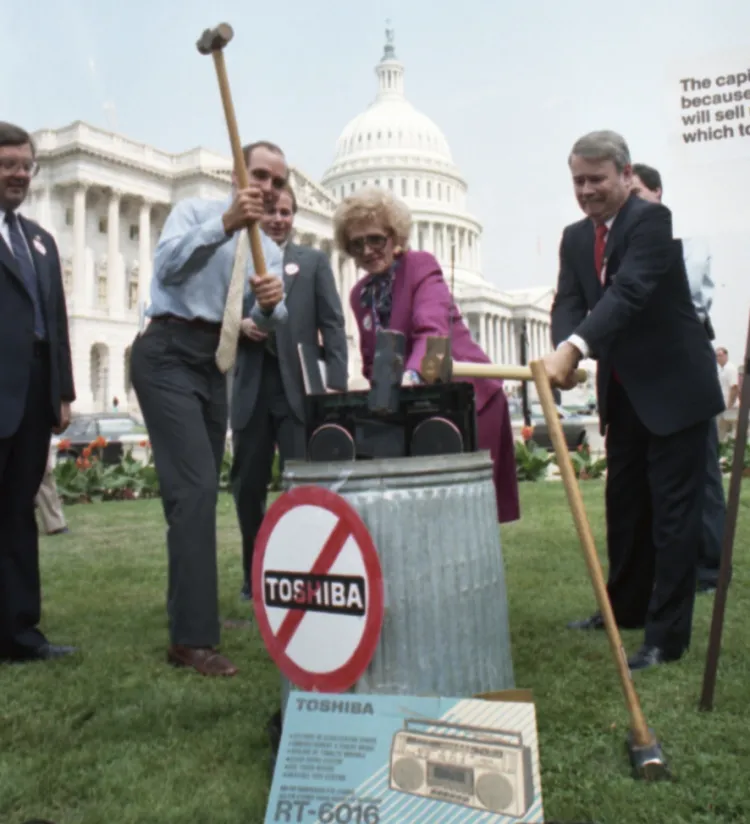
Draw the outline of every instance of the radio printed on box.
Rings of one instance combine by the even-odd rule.
[[[453,724],[437,720],[406,719],[404,729],[394,733],[390,761],[390,788],[395,791],[465,806],[481,811],[520,818],[529,810],[534,798],[534,786],[531,749],[523,744],[521,733]],[[414,731],[417,725],[439,728],[439,731]]]

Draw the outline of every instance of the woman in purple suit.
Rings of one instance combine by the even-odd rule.
[[[473,340],[453,300],[437,260],[429,252],[409,250],[407,245],[412,222],[408,207],[383,188],[364,188],[341,202],[333,218],[336,245],[355,260],[356,265],[367,274],[354,285],[350,296],[351,306],[358,325],[364,378],[371,379],[377,329],[385,328],[402,333],[405,339],[406,355],[404,383],[420,383],[419,369],[425,353],[427,336],[447,336],[452,324],[452,353],[455,361],[489,363],[489,358]],[[475,391],[479,448],[489,450],[494,464],[494,473],[499,523],[517,520],[520,516],[513,437],[507,400],[502,381],[489,379],[460,379],[472,383]]]

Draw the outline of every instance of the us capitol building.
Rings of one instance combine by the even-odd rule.
[[[59,129],[44,129],[34,133],[41,169],[34,181],[24,212],[54,234],[62,258],[77,395],[75,412],[107,411],[117,396],[121,410],[138,410],[129,375],[130,346],[144,321],[143,312],[149,300],[153,250],[170,209],[176,202],[187,197],[226,198],[231,190],[231,158],[200,147],[174,155],[80,121]],[[474,338],[495,362],[519,363],[521,330],[526,329],[529,359],[549,349],[549,310],[553,294],[552,287],[505,292],[486,281],[481,272],[481,224],[467,209],[467,184],[455,164],[443,132],[407,100],[404,90],[404,65],[397,59],[390,30],[383,56],[376,68],[378,87],[374,101],[345,127],[337,141],[333,162],[319,183],[292,166],[290,180],[299,202],[293,241],[322,249],[330,259],[344,307],[349,345],[350,387],[363,386],[356,325],[349,307],[349,293],[358,276],[352,261],[333,249],[332,214],[340,198],[364,185],[386,186],[404,199],[413,212],[412,247],[432,252],[438,259]],[[451,248],[456,269],[451,279]]]

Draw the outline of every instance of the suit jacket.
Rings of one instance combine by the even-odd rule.
[[[608,233],[605,251],[606,283],[602,286],[594,266],[594,226],[588,218],[565,227],[560,248],[560,267],[557,288],[551,312],[551,331],[555,346],[575,333],[588,344],[591,356],[598,360],[597,390],[602,433],[608,421],[608,390],[614,369],[639,418],[650,432],[664,437],[716,416],[723,407],[714,354],[704,325],[699,321],[691,296],[683,258],[682,242],[673,238],[671,213],[664,205],[649,203],[632,194],[618,213]]]
[[[318,348],[318,330],[322,335],[329,388],[346,390],[348,381],[348,351],[342,307],[329,261],[323,252],[309,247],[287,243],[284,252],[284,282],[288,321],[276,329],[276,345],[282,379],[288,403],[300,423],[305,421],[304,384],[297,347],[300,342]],[[240,340],[232,387],[231,410],[231,428],[236,431],[247,425],[257,401],[263,362],[265,343],[252,341],[243,335]],[[252,294],[245,298],[245,318],[249,313],[255,298]]]
[[[20,424],[24,414],[34,346],[34,310],[33,303],[15,259],[4,239],[0,235],[0,438],[11,437]],[[41,308],[46,322],[50,349],[50,427],[59,424],[61,401],[73,402],[75,398],[67,313],[59,254],[54,238],[35,222],[19,215],[19,223],[25,235],[40,285]]]
[[[432,254],[422,251],[406,251],[396,265],[392,295],[392,311],[389,329],[403,333],[405,340],[405,369],[420,372],[428,336],[452,336],[452,356],[456,361],[487,363],[491,360],[474,341],[454,302],[438,262]],[[361,353],[364,377],[370,381],[375,350],[376,333],[374,327],[366,328],[364,322],[366,311],[361,305],[360,296],[366,277],[356,283],[350,294],[351,306],[359,328]],[[474,384],[477,413],[481,411],[491,398],[502,389],[502,381],[487,379],[461,379]]]

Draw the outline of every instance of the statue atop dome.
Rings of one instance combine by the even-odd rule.
[[[386,38],[386,44],[384,48],[383,60],[389,60],[396,59],[394,43],[395,32],[391,25],[390,18],[386,22],[386,28],[385,32]]]

